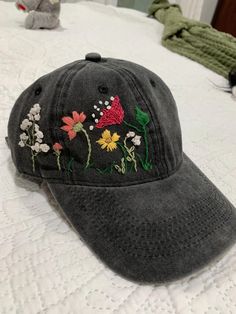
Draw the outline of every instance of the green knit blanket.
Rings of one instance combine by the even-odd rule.
[[[227,78],[230,70],[236,66],[236,38],[228,34],[216,30],[208,24],[203,23],[183,17],[180,7],[177,5],[170,5],[167,0],[155,0],[152,4],[149,10],[150,15],[154,16],[160,23],[164,24],[164,31],[162,37],[162,45],[172,51],[187,57],[195,61],[200,63],[206,67]]]

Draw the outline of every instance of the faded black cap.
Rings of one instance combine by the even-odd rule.
[[[236,240],[236,215],[234,207],[182,151],[181,131],[175,102],[170,91],[163,81],[155,74],[141,66],[127,61],[102,57],[95,53],[89,53],[84,60],[77,61],[60,68],[40,78],[24,91],[17,100],[11,113],[8,128],[8,140],[14,162],[19,172],[34,180],[46,181],[55,198],[72,224],[96,254],[112,269],[127,278],[141,282],[163,282],[179,278],[203,266],[229,247]]]

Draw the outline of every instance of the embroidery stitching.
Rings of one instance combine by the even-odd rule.
[[[62,130],[67,132],[70,141],[76,137],[77,133],[83,132],[86,138],[88,147],[88,152],[86,164],[85,168],[88,168],[90,164],[90,162],[92,150],[91,142],[89,136],[87,132],[84,128],[83,126],[83,122],[86,120],[86,116],[83,112],[79,114],[78,112],[74,111],[72,113],[72,117],[67,116],[63,117],[62,116],[62,121],[66,124],[60,128],[62,129]]]
[[[152,169],[152,164],[149,158],[149,151],[146,127],[150,121],[149,115],[145,112],[140,109],[137,105],[135,108],[135,118],[137,125],[129,123],[124,120],[124,112],[122,106],[121,106],[119,97],[115,96],[113,99],[112,106],[116,106],[115,107],[118,113],[114,115],[114,113],[110,114],[111,109],[103,109],[103,114],[99,121],[97,122],[96,127],[101,127],[109,125],[117,124],[121,124],[122,122],[127,126],[134,130],[127,133],[125,138],[122,143],[117,140],[115,144],[114,149],[119,147],[123,155],[120,161],[120,164],[114,163],[111,169],[114,167],[119,173],[124,174],[129,170],[135,169],[134,170],[136,173],[138,166],[137,157],[140,162],[144,170],[148,171]],[[106,148],[108,144],[106,144],[106,138],[104,138],[106,133],[108,136],[108,141],[112,142],[110,138],[110,131],[106,129],[102,134],[102,138],[100,138],[96,143],[100,144],[102,149]],[[141,145],[142,136],[145,147],[145,158],[141,158],[143,157],[135,151],[136,147]],[[131,142],[133,145],[129,148],[127,141]],[[131,168],[129,169],[128,163],[131,163]],[[112,151],[113,149],[107,149],[108,152]],[[105,115],[107,115],[106,120],[103,119]],[[135,132],[142,134],[143,135],[136,134]],[[112,117],[112,119],[109,118]]]
[[[135,108],[136,112],[136,121],[140,124],[141,128],[140,132],[143,133],[144,142],[145,146],[145,159],[142,159],[140,155],[138,155],[139,158],[142,165],[143,169],[147,171],[152,169],[152,164],[150,160],[149,159],[149,151],[147,135],[147,131],[146,127],[149,122],[150,122],[150,118],[148,114],[140,109],[137,105]],[[134,139],[135,142],[139,142],[139,141],[136,137],[136,140]]]
[[[124,118],[124,111],[120,103],[120,100],[118,96],[114,96],[116,97],[112,100],[111,108],[110,106],[107,106],[107,108],[102,110],[102,115],[101,117],[96,124],[96,128],[101,128],[112,125],[121,124]]]
[[[92,131],[95,127],[98,129],[113,125],[119,125],[123,124],[128,127],[128,131],[123,139],[117,132],[112,132],[107,128],[101,133],[101,137],[96,142],[102,150],[111,153],[118,149],[122,154],[120,161],[114,161],[104,169],[96,168],[91,162],[92,150],[92,146],[90,138],[83,124],[88,116],[82,112],[72,111],[71,116],[65,116],[61,118],[64,124],[59,128],[66,132],[70,141],[76,138],[77,134],[82,132],[86,138],[88,151],[85,166],[86,170],[88,167],[96,169],[100,174],[111,173],[115,170],[121,174],[125,174],[129,171],[133,171],[137,172],[139,164],[146,171],[152,170],[152,164],[149,158],[149,148],[147,134],[147,126],[150,121],[150,116],[138,106],[135,107],[135,122],[128,122],[124,120],[125,113],[121,104],[119,96],[111,97],[109,101],[103,103],[100,99],[99,105],[94,105],[94,109],[99,113],[99,120],[93,112],[92,116],[96,125],[90,125],[88,130]],[[39,104],[34,104],[27,115],[27,118],[22,121],[19,128],[23,131],[20,135],[19,147],[29,147],[31,152],[32,169],[35,173],[35,160],[39,153],[47,153],[50,149],[50,145],[43,143],[44,135],[40,128],[38,123],[40,119],[41,108]],[[62,170],[60,160],[63,147],[60,143],[56,142],[52,145],[52,152],[55,156],[58,170]],[[74,158],[71,156],[70,160],[67,165],[65,170],[69,172],[73,171]],[[145,150],[143,157],[137,150],[143,143]],[[101,106],[105,106],[102,110]]]
[[[40,129],[39,125],[37,123],[40,119],[40,114],[41,108],[39,104],[34,104],[27,115],[28,117],[21,122],[20,129],[25,132],[20,134],[20,140],[18,144],[21,147],[29,147],[31,150],[32,169],[34,173],[35,171],[35,159],[39,153],[47,153],[50,149],[49,145],[43,143],[44,134],[43,133]]]
[[[102,137],[96,142],[99,144],[100,144],[102,149],[105,149],[106,147],[107,152],[110,152],[116,149],[117,147],[117,143],[115,143],[119,140],[120,136],[116,133],[115,132],[112,136],[110,131],[106,129],[102,134]]]

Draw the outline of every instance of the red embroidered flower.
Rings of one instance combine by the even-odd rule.
[[[54,142],[53,149],[55,152],[60,152],[60,149],[61,151],[63,147],[62,146],[62,145],[56,142],[55,144]]]
[[[110,125],[121,124],[124,118],[124,111],[120,103],[120,100],[118,96],[115,96],[114,100],[112,101],[111,108],[109,109],[103,109],[102,112],[103,114],[96,125],[96,128],[102,128]]]
[[[67,125],[62,126],[61,129],[67,132],[70,140],[71,140],[76,137],[76,133],[80,132],[82,130],[83,126],[83,124],[82,124],[85,120],[86,119],[86,115],[83,112],[79,114],[78,112],[74,111],[72,113],[72,117],[66,116],[62,118],[62,121]]]

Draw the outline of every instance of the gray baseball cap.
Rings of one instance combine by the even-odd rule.
[[[207,264],[232,244],[236,238],[236,212],[234,207],[182,151],[181,131],[175,102],[170,91],[163,81],[155,74],[141,66],[127,61],[102,57],[94,52],[86,55],[85,59],[68,64],[40,78],[24,91],[17,100],[11,112],[8,128],[8,140],[14,163],[18,171],[29,179],[47,183],[52,193],[69,220],[92,250],[112,269],[126,278],[140,282],[164,282],[179,278]]]

